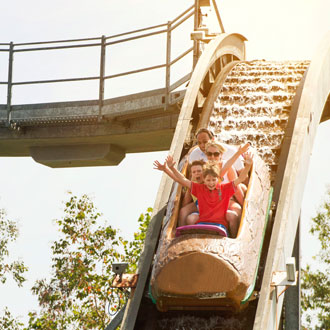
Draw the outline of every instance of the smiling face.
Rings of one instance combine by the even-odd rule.
[[[202,132],[198,134],[197,139],[197,143],[200,149],[205,153],[205,147],[206,143],[210,141],[211,139],[209,135],[205,132]]]
[[[209,174],[207,174],[204,179],[204,183],[208,189],[212,191],[213,190],[216,188],[216,185],[218,181],[218,178]]]
[[[217,147],[213,146],[209,146],[206,150],[206,155],[208,160],[213,161],[220,162],[222,157],[222,154]]]
[[[191,181],[199,183],[203,183],[203,167],[200,165],[192,165],[191,168]]]

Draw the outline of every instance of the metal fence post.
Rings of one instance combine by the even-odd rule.
[[[10,42],[9,49],[9,55],[8,74],[7,94],[7,127],[10,127],[11,121],[11,113],[12,93],[12,88],[13,68],[13,60],[14,46],[13,42]]]
[[[171,23],[172,22],[168,21],[167,26],[167,39],[166,58],[166,86],[165,91],[166,89],[165,100],[165,110],[167,110],[169,106],[170,90],[170,80],[171,60]]]
[[[104,80],[105,72],[105,64],[106,44],[106,39],[104,35],[101,38],[101,48],[100,65],[100,69],[99,88],[99,109],[98,120],[101,121],[102,119],[102,110],[104,99],[104,84],[105,78]]]

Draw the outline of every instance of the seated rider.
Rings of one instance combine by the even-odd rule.
[[[175,181],[191,190],[192,194],[197,197],[198,200],[200,217],[197,223],[204,223],[222,226],[227,230],[229,229],[232,237],[236,237],[238,230],[239,223],[234,218],[226,218],[226,215],[230,199],[235,192],[237,185],[241,183],[247,176],[252,164],[253,155],[247,154],[245,165],[238,178],[226,184],[222,184],[219,182],[219,178],[222,174],[217,163],[208,163],[203,166],[203,170],[204,184],[196,183],[189,180],[174,167],[175,163],[172,157],[168,156],[164,165],[166,169],[165,173],[166,173]],[[154,163],[156,169],[160,169],[158,165],[160,164],[157,160]]]
[[[236,152],[227,163],[227,172],[223,167],[222,154],[226,151],[223,146],[211,140],[205,146],[205,150],[208,161],[212,161],[217,162],[221,171],[222,175],[221,179],[224,184],[230,181],[234,181],[237,177],[237,173],[231,164],[235,163],[235,162],[244,152],[248,150],[249,144],[244,145],[239,147]],[[246,187],[243,183],[238,185],[234,195],[239,203],[237,203],[232,197],[230,201],[228,210],[227,217],[237,218],[233,221],[239,222],[241,215],[242,208]],[[199,214],[196,210],[191,204],[187,206],[183,202],[179,215],[179,225],[188,225],[196,223],[199,219]],[[194,164],[196,161],[193,161]]]
[[[188,160],[190,164],[195,160],[202,160],[207,161],[206,150],[205,148],[207,143],[211,141],[215,141],[214,136],[214,135],[209,129],[205,128],[200,128],[195,135],[197,142],[197,146],[193,147],[189,152]],[[236,146],[233,146],[217,141],[216,142],[220,145],[225,149],[222,158],[225,163],[228,160],[234,155],[237,150]],[[240,156],[233,164],[234,169],[239,173],[243,169],[244,165],[244,160]]]
[[[207,156],[206,146],[210,143],[214,142],[214,134],[209,129],[205,128],[200,128],[197,132],[195,136],[197,141],[197,146],[192,148],[189,152],[188,157],[189,164],[190,163],[195,160],[212,160],[212,150],[209,151],[209,156]],[[247,189],[244,184],[240,184],[230,202],[229,207],[230,212],[232,217],[236,217],[239,219],[241,215],[244,199],[245,193]],[[224,183],[234,180],[243,168],[243,164],[244,159],[242,157],[238,157],[235,161],[233,165],[233,170],[230,169],[227,175],[224,176]],[[222,158],[223,162],[227,161],[236,153],[237,149],[236,147],[223,143],[217,142],[215,147],[221,150]],[[196,215],[192,217],[196,220]],[[188,217],[186,222],[190,222]]]
[[[191,193],[190,189],[187,189],[182,200],[181,204],[181,208],[179,214],[179,218],[178,222],[179,226],[196,224],[194,223],[199,220],[198,202],[197,198],[193,195]],[[191,173],[190,178],[191,182],[203,183],[203,165],[206,163],[203,161],[198,161],[199,160],[191,162],[193,163],[189,165],[189,172]]]
[[[223,155],[226,150],[222,145],[213,141],[209,141],[205,147],[206,156],[208,161],[214,161],[219,164],[220,170],[224,165],[224,163],[228,163],[229,160],[224,160]],[[224,173],[222,179],[223,183],[226,183],[230,181],[234,181],[237,177],[237,173],[233,166],[228,166],[228,169],[226,173]],[[236,199],[242,207],[244,200],[244,194],[247,189],[245,185],[242,183],[236,188],[238,188],[235,194]],[[247,151],[249,144],[248,143],[243,146],[240,146],[232,157],[234,157],[235,161],[232,161],[234,164],[236,160]]]
[[[198,206],[198,202],[196,197],[192,195],[190,189],[186,189],[181,205],[178,222],[178,226],[191,225],[195,223],[199,218]],[[191,164],[189,164],[189,167],[191,175],[190,178],[192,182],[203,183],[203,165],[206,163],[203,161],[195,161]],[[157,161],[154,162],[154,167],[159,170],[164,172],[174,179],[172,176],[172,172],[166,167],[166,163],[162,164]],[[187,216],[190,216],[188,221]]]

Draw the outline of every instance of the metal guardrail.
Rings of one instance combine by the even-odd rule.
[[[0,52],[8,52],[8,81],[0,81],[0,85],[7,85],[7,121],[9,126],[11,121],[12,91],[14,86],[24,85],[84,81],[89,80],[99,80],[99,117],[102,118],[102,108],[104,100],[104,84],[106,80],[138,73],[157,69],[161,68],[165,68],[165,86],[164,90],[165,96],[165,101],[164,106],[167,110],[170,101],[169,97],[171,92],[189,80],[191,75],[191,71],[173,84],[170,84],[171,70],[171,66],[193,51],[194,47],[189,48],[176,58],[171,61],[171,35],[174,30],[196,13],[196,8],[194,4],[173,20],[166,23],[136,30],[131,31],[114,35],[91,38],[37,42],[19,43],[0,43]],[[100,74],[97,76],[57,79],[24,81],[13,81],[13,61],[15,53],[76,48],[82,48],[85,47],[100,47]],[[152,36],[161,34],[167,34],[166,49],[166,63],[110,75],[105,75],[105,60],[107,47],[117,44]],[[121,38],[117,40],[110,39]],[[126,36],[133,35],[129,37]]]

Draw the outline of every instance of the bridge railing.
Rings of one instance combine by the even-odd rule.
[[[102,108],[104,99],[105,81],[116,78],[158,69],[165,69],[165,82],[164,91],[165,97],[164,108],[167,109],[170,103],[170,93],[182,85],[190,79],[191,74],[191,70],[177,81],[171,84],[171,69],[173,65],[185,57],[194,50],[193,46],[187,49],[173,59],[171,55],[172,37],[172,32],[195,14],[196,8],[194,5],[187,9],[174,19],[166,23],[136,30],[108,36],[89,38],[36,42],[18,43],[0,43],[0,52],[8,53],[8,77],[7,81],[0,81],[0,85],[7,85],[7,103],[0,105],[2,108],[7,107],[8,123],[10,122],[13,90],[13,86],[70,82],[98,80],[99,91],[98,95],[99,107],[99,116],[102,116]],[[14,81],[13,77],[14,61],[14,54],[41,51],[56,50],[63,50],[86,47],[100,47],[100,52],[99,59],[100,63],[99,68],[99,75],[93,76],[75,77],[71,77],[59,79],[51,79],[20,81]],[[106,74],[106,67],[108,71],[109,64],[106,65],[106,55],[109,47],[120,44],[161,34],[166,35],[165,63],[158,64],[133,70],[126,71],[113,74]],[[152,44],[151,48],[156,46]]]

